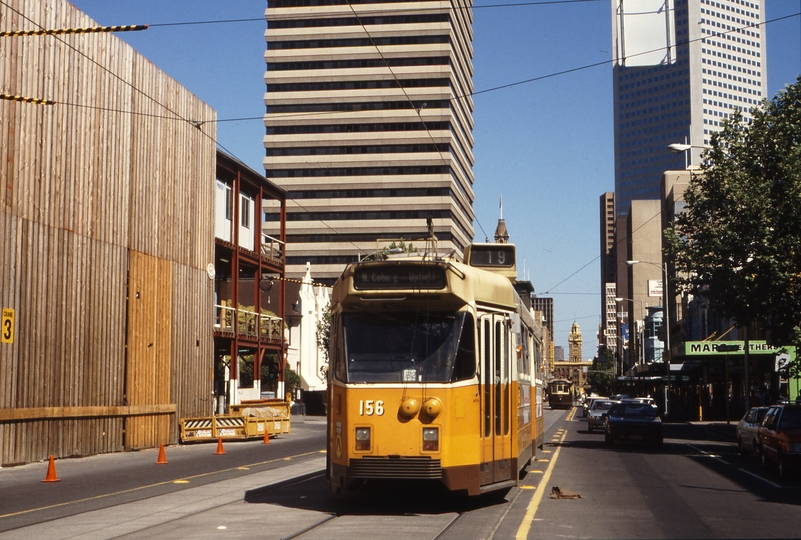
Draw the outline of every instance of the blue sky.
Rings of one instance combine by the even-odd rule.
[[[594,357],[601,306],[599,286],[599,195],[614,190],[611,48],[611,1],[601,0],[529,3],[506,0],[481,0],[474,2],[475,172],[476,241],[492,236],[499,217],[499,200],[503,196],[503,214],[512,242],[518,246],[518,275],[531,281],[538,294],[555,298],[555,344],[567,348],[567,336],[574,319],[582,326],[584,359]],[[264,93],[264,0],[70,0],[101,25],[151,24],[148,31],[116,34],[215,109],[219,120],[254,118],[258,120],[221,121],[218,125],[218,143],[258,172],[262,172]],[[801,74],[801,0],[763,0],[766,4],[768,91],[770,98]],[[251,22],[184,25],[178,23],[256,18]],[[501,89],[496,88],[538,78],[542,79]],[[605,65],[576,70],[604,61]],[[571,69],[571,73],[547,77]]]

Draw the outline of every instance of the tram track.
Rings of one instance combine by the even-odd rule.
[[[389,538],[410,537],[422,539],[440,540],[458,537],[451,534],[460,521],[474,511],[482,509],[487,505],[474,498],[460,497],[429,484],[424,486],[392,485],[368,485],[359,490],[334,496],[324,486],[324,473],[316,472],[258,489],[247,493],[245,499],[247,503],[286,507],[303,511],[303,515],[298,516],[295,529],[284,527],[280,537],[282,540],[313,539]]]
[[[296,532],[283,537],[282,540],[293,540],[307,538],[352,538],[354,531],[354,524],[357,529],[364,526],[365,532],[372,531],[371,538],[382,537],[377,535],[371,525],[366,524],[360,525],[352,523],[342,524],[348,518],[363,518],[358,513],[354,512],[326,516]],[[421,525],[409,522],[417,518],[426,519],[417,515],[411,515],[397,516],[408,523],[399,524],[401,530],[416,530],[414,537],[422,539],[429,538],[433,540],[442,540],[446,535],[464,516],[464,511],[450,517],[448,521],[439,527],[432,536],[422,536],[418,533]],[[394,533],[386,531],[387,537],[397,537]]]

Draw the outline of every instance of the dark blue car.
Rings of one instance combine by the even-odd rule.
[[[639,440],[660,447],[663,442],[663,433],[662,422],[657,409],[649,404],[635,401],[626,401],[613,405],[607,413],[605,421],[605,442],[610,445],[619,440]]]

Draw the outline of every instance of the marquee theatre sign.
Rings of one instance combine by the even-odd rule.
[[[696,342],[685,342],[685,355],[689,357],[698,356],[722,356],[730,354],[744,354],[745,342],[741,341],[714,341]],[[755,340],[749,342],[749,355],[772,355],[775,359],[775,371],[777,372],[785,367],[787,363],[793,360],[796,356],[796,352],[794,346],[779,346],[767,344],[765,341]]]

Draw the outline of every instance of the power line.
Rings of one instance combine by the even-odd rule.
[[[145,98],[150,100],[172,114],[175,118],[180,119],[196,127],[203,135],[211,140],[218,146],[226,150],[232,155],[235,155],[229,151],[214,138],[200,128],[207,121],[201,121],[183,118],[182,116],[172,109],[136,86],[86,54],[57,35],[53,35],[53,38],[85,59],[107,73]],[[4,5],[11,11],[17,14],[23,19],[38,27],[39,30],[47,30],[42,26],[31,19],[23,13],[11,6],[3,0],[0,0],[0,4]]]
[[[523,2],[504,4],[499,4],[464,6],[459,6],[459,9],[469,9],[476,10],[521,7],[532,7],[586,3],[591,3],[606,2],[606,0],[544,0],[537,2]],[[201,25],[232,24],[258,22],[265,23],[265,17],[259,17],[257,18],[223,19],[219,20],[181,21],[169,23],[159,23],[151,24],[148,26],[155,27],[196,26]],[[307,15],[300,14],[276,15],[271,16],[271,20],[300,20],[316,18],[316,14],[311,13]],[[422,13],[432,11],[441,11],[442,7],[425,7],[426,8],[403,9],[404,13]]]
[[[606,65],[618,61],[618,59],[611,59],[576,67],[489,88],[453,97],[450,101],[463,99],[552,78]],[[749,24],[723,32],[719,32],[691,40],[681,44],[682,45],[701,40],[737,32],[742,29],[765,25],[800,16],[801,12],[791,14],[760,22],[756,24]],[[496,8],[530,6],[576,3],[593,3],[601,0],[567,0],[563,1],[550,1],[492,5],[486,6],[473,6],[472,9],[485,8]],[[156,24],[145,25],[150,27],[251,22],[264,22],[263,18],[256,19],[233,19],[217,21],[198,21]],[[196,123],[215,123],[249,121],[264,121],[264,116],[254,116],[223,119],[207,120],[195,120]],[[294,119],[317,115],[323,116],[327,115],[344,114],[348,111],[328,111],[324,112],[317,112],[282,115],[281,119]],[[626,58],[632,58],[653,53],[663,49],[658,48],[630,55]],[[101,110],[112,110],[99,107],[94,107]],[[421,8],[421,10],[430,10],[435,8]],[[189,121],[180,117],[175,113],[180,120]],[[360,23],[366,32],[365,25]],[[397,78],[390,68],[393,77]],[[137,114],[131,110],[130,114]],[[172,118],[164,115],[163,118]],[[166,106],[162,105],[165,109],[169,110]],[[4,5],[8,5],[4,2],[0,1]],[[127,112],[117,110],[115,112]]]

